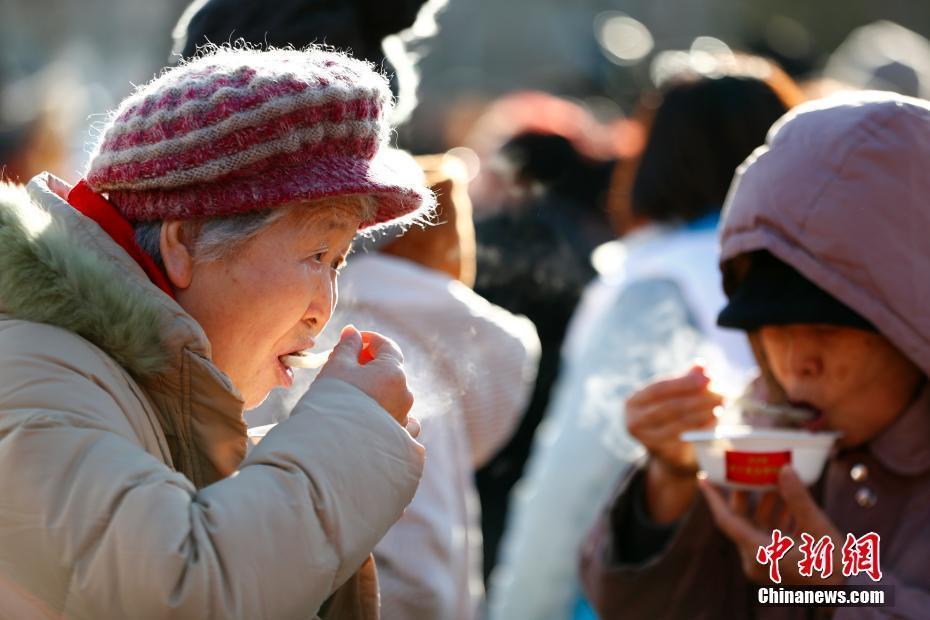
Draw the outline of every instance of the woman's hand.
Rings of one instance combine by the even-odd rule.
[[[716,523],[723,533],[734,542],[739,552],[744,573],[751,581],[761,584],[771,584],[769,565],[760,563],[757,559],[759,548],[772,544],[772,533],[775,528],[793,539],[794,544],[779,562],[779,570],[783,583],[790,585],[841,585],[844,581],[841,569],[843,537],[829,517],[819,508],[807,489],[791,467],[786,465],[779,473],[778,491],[762,495],[755,507],[751,507],[748,492],[734,491],[727,500],[718,489],[705,480],[699,485],[706,498]],[[801,542],[800,533],[808,533],[818,542],[823,536],[829,536],[833,543],[832,558],[833,573],[826,579],[816,571],[809,577],[800,575],[798,562],[804,557],[799,548]]]
[[[626,402],[626,422],[630,434],[640,441],[653,457],[674,470],[698,472],[692,445],[679,439],[682,432],[715,425],[714,408],[722,403],[722,397],[708,389],[709,381],[701,367],[695,367],[686,374],[680,377],[656,382],[634,393]]]
[[[645,446],[651,456],[646,475],[646,504],[651,517],[659,523],[669,523],[679,518],[687,509],[696,491],[697,465],[692,446],[679,438],[682,432],[714,426],[716,419],[712,410],[722,403],[722,397],[708,389],[709,380],[701,367],[697,366],[681,377],[656,382],[634,393],[626,402],[626,421],[629,432]]]
[[[403,364],[405,359],[398,346],[392,340],[375,332],[360,332],[353,325],[343,328],[340,338],[329,359],[320,371],[318,378],[328,377],[342,380],[358,388],[380,404],[396,421],[407,429],[414,438],[419,434],[419,422],[407,415],[413,404],[414,398],[407,385]]]

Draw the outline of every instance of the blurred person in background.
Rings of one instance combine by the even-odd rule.
[[[460,144],[473,152],[480,160],[477,173],[469,186],[469,192],[475,207],[475,219],[483,219],[501,210],[521,204],[532,178],[529,174],[516,177],[527,156],[514,149],[513,156],[503,153],[503,147],[519,135],[560,137],[569,143],[574,157],[596,162],[635,157],[642,149],[641,119],[621,117],[602,122],[583,104],[544,92],[530,90],[510,93],[487,102],[466,98],[458,105],[446,131],[446,140],[454,140],[451,144]],[[548,181],[557,179],[554,170],[545,177]],[[546,165],[536,160],[532,165],[538,168]],[[537,193],[542,189],[537,182],[535,186]]]
[[[592,147],[593,136],[602,137],[597,124],[581,107],[552,97],[538,95],[522,99],[526,105],[548,101],[551,115],[540,109],[540,117],[553,116],[548,126],[530,127],[504,141],[490,162],[498,182],[484,184],[484,194],[497,203],[492,212],[476,219],[477,255],[477,293],[514,313],[526,315],[535,323],[542,345],[542,355],[533,396],[511,441],[477,474],[477,483],[481,499],[485,578],[496,563],[498,545],[506,521],[512,487],[521,477],[534,433],[543,416],[558,369],[560,349],[566,326],[584,287],[595,274],[589,259],[592,249],[614,237],[607,209],[607,196],[617,159]],[[497,196],[486,190],[496,186]]]
[[[722,375],[742,376],[754,366],[746,340],[716,327],[715,318],[725,301],[718,274],[717,222],[735,168],[763,141],[770,126],[797,101],[797,91],[776,67],[758,58],[720,58],[713,77],[683,70],[664,83],[631,191],[633,215],[642,224],[620,241],[612,241],[595,252],[595,263],[602,275],[587,288],[565,340],[561,370],[551,403],[535,440],[526,476],[517,486],[501,559],[490,586],[490,618],[497,619],[555,620],[591,617],[580,596],[576,559],[587,529],[592,525],[617,476],[641,454],[642,448],[630,437],[616,408],[633,390],[656,377],[676,372],[701,355]],[[789,88],[774,87],[776,77]]]
[[[182,58],[192,57],[200,46],[210,43],[220,43],[241,40],[257,46],[283,47],[288,46],[303,47],[310,44],[329,45],[348,52],[354,57],[372,62],[389,76],[392,91],[398,98],[394,108],[393,122],[398,123],[404,119],[398,113],[409,113],[415,105],[418,76],[412,55],[405,53],[403,46],[391,55],[386,54],[384,40],[411,27],[418,21],[435,19],[435,14],[445,6],[447,0],[348,0],[340,2],[325,0],[284,0],[273,3],[262,0],[195,0],[185,9],[173,32],[173,53]]]
[[[783,586],[859,586],[879,584],[895,591],[888,607],[842,607],[815,610],[839,619],[925,618],[930,604],[930,579],[926,570],[930,541],[926,524],[930,511],[930,398],[926,378],[930,368],[930,315],[923,300],[930,271],[927,167],[930,163],[930,102],[888,93],[845,93],[799,106],[773,127],[765,144],[741,165],[727,199],[721,233],[721,268],[728,301],[717,323],[747,333],[762,373],[751,389],[766,402],[803,408],[809,413],[801,428],[837,432],[839,436],[818,482],[807,489],[790,465],[779,470],[777,491],[752,494],[731,490],[729,498],[707,481],[699,482],[693,448],[679,437],[683,431],[715,426],[713,407],[722,401],[705,374],[696,370],[651,384],[631,396],[626,405],[628,430],[647,448],[648,456],[626,472],[584,547],[581,566],[584,588],[601,618],[811,618],[815,609],[761,605],[757,586],[775,586],[757,553],[772,543],[774,528],[797,541],[779,564]],[[801,532],[829,543],[824,552],[831,571],[803,576],[799,570]],[[869,575],[846,563],[849,555],[863,552],[856,539],[871,531],[881,537],[870,558],[876,573]]]
[[[896,23],[883,20],[855,28],[827,59],[822,71],[809,76],[800,84],[810,99],[825,97],[840,92],[864,89],[889,91],[913,97],[930,98],[930,42],[923,36]]]
[[[844,84],[854,89],[887,90],[914,97],[930,98],[930,42],[923,36],[896,23],[888,21],[879,21],[854,29],[830,56],[822,72],[823,78]]]
[[[30,75],[18,75],[0,68],[0,178],[19,183],[24,183],[43,170],[61,170],[67,159],[66,137],[69,132],[72,119],[69,108],[64,104],[67,94],[73,97],[77,89],[53,67],[49,66]]]
[[[473,475],[511,435],[525,406],[535,377],[539,345],[533,324],[485,301],[470,290],[475,278],[475,244],[471,205],[454,159],[433,156],[416,158],[440,201],[433,223],[422,229],[395,229],[359,244],[363,251],[352,258],[360,264],[344,273],[337,324],[349,323],[384,332],[402,346],[416,402],[412,415],[421,422],[420,440],[431,456],[418,492],[400,521],[387,534],[375,550],[382,596],[382,614],[386,619],[472,620],[483,598],[479,520]],[[421,3],[384,2],[372,13],[366,1],[339,7],[304,1],[279,3],[212,1],[193,3],[175,30],[176,48],[187,54],[207,40],[241,39],[253,45],[278,44],[300,47],[316,40],[351,49],[360,56],[379,63],[385,61],[380,42],[386,35],[411,25]],[[295,390],[274,398],[245,418],[253,426],[285,419],[302,389],[312,383],[313,373],[299,375]],[[339,333],[324,334],[320,346],[334,343]],[[391,21],[377,20],[381,13],[391,14]]]
[[[382,162],[392,96],[385,78],[360,61],[325,50],[263,52],[218,48],[141,86],[108,116],[82,181],[73,187],[45,172],[24,187],[4,184],[0,191],[0,487],[0,585],[4,607],[20,604],[37,617],[264,618],[305,617],[377,619],[377,580],[370,552],[413,497],[423,466],[423,448],[405,427],[412,402],[398,346],[379,334],[347,328],[316,382],[298,401],[291,416],[247,453],[243,410],[257,406],[274,387],[293,383],[286,356],[311,346],[329,320],[336,300],[337,273],[358,230],[425,218],[434,200],[420,180]],[[359,361],[364,345],[370,360]]]

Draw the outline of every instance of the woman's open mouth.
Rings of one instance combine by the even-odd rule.
[[[289,388],[293,384],[294,376],[293,370],[282,362],[280,358],[276,358],[275,362],[276,364],[280,382],[285,388]]]
[[[824,411],[807,402],[799,401],[791,401],[791,406],[798,409],[809,411],[809,418],[800,424],[800,428],[813,432],[822,431],[827,427],[828,421],[827,417]]]
[[[302,345],[277,356],[276,361],[282,385],[288,388],[293,384],[294,378],[294,373],[293,368],[298,367],[313,367],[300,362],[306,358],[314,358],[319,354],[312,354],[308,351],[315,346],[314,340],[309,340],[302,343]]]

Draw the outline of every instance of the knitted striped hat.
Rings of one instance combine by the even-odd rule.
[[[385,78],[366,63],[340,53],[319,48],[261,51],[223,47],[166,71],[125,99],[106,123],[85,175],[89,187],[107,197],[128,221],[214,217],[244,213],[301,201],[356,194],[373,195],[379,204],[375,216],[361,224],[361,229],[396,220],[411,221],[422,218],[435,201],[417,173],[408,174],[384,157],[391,97]]]

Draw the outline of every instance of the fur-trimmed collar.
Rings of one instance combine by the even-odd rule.
[[[80,233],[34,201],[24,187],[0,183],[0,308],[13,317],[55,325],[79,335],[96,345],[137,378],[145,378],[165,369],[168,358],[161,339],[159,320],[161,313],[148,291],[132,284],[112,261],[102,260],[101,254],[80,239]]]
[[[233,473],[244,455],[246,436],[241,397],[227,376],[212,364],[209,341],[199,324],[173,300],[150,282],[142,269],[95,222],[83,216],[63,199],[68,189],[65,183],[46,173],[34,178],[25,188],[0,182],[0,315],[54,325],[77,334],[101,349],[129,373],[151,400],[171,450],[174,466],[200,487]]]

